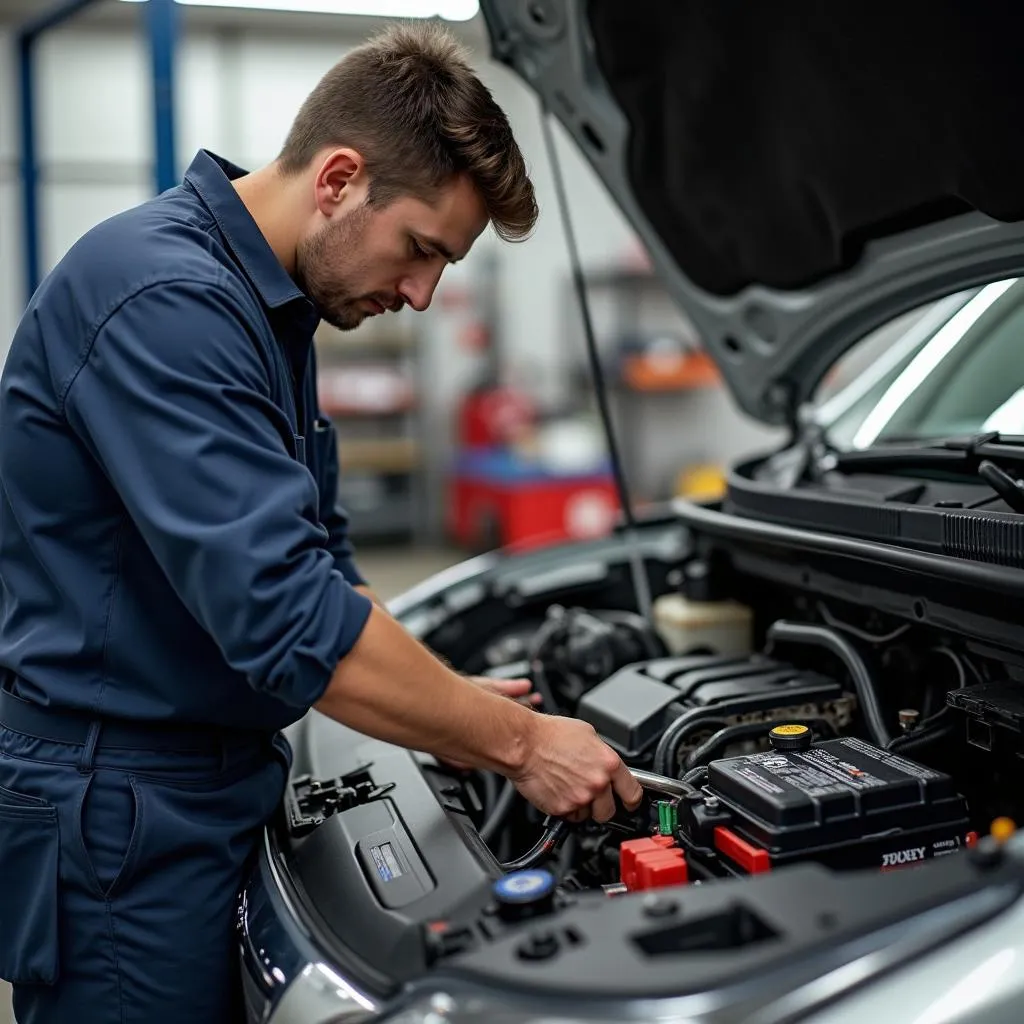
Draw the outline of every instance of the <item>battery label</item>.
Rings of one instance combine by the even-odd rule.
[[[785,792],[763,777],[763,773],[768,773],[788,786],[810,795],[821,795],[852,789],[864,789],[886,785],[883,780],[818,748],[785,757],[771,754],[763,755],[753,755],[749,760],[756,765],[756,769],[740,769],[737,773],[766,792],[779,793]]]
[[[854,764],[845,761],[822,749],[814,749],[803,755],[808,761],[813,761],[818,769],[836,781],[852,789],[867,789],[881,787],[887,784],[884,780],[868,772]]]
[[[957,853],[962,847],[961,837],[957,836],[932,842],[927,845],[918,845],[905,847],[882,853],[881,857],[880,870],[886,872],[914,866],[925,860]]]
[[[888,767],[915,778],[932,779],[940,777],[940,773],[872,746],[857,738],[847,737],[841,741],[843,745],[856,752],[859,756],[882,762]]]
[[[775,795],[779,795],[785,792],[783,788],[774,784],[770,781],[750,768],[742,768],[737,771],[737,775],[741,776],[748,782],[765,792]]]

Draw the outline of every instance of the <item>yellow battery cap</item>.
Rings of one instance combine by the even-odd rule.
[[[793,723],[778,725],[769,731],[769,741],[773,748],[779,750],[803,750],[810,747],[812,740],[812,734],[810,728],[802,724]]]
[[[990,827],[990,835],[999,843],[1003,843],[1010,839],[1016,832],[1016,825],[1014,821],[1007,817],[999,817],[994,820]]]

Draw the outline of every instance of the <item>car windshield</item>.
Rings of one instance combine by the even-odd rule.
[[[815,403],[815,417],[833,446],[839,450],[862,449],[885,443],[919,441],[991,431],[1018,435],[1024,433],[1024,279],[1012,279],[957,294],[906,315],[868,336],[844,357],[822,385]]]

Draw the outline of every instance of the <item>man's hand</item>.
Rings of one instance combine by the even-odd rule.
[[[469,676],[470,681],[488,692],[515,700],[522,704],[535,707],[541,705],[543,699],[540,693],[533,691],[530,679],[500,679],[482,676]]]
[[[387,614],[375,607],[352,651],[340,661],[316,709],[365,735],[509,777],[520,793],[543,813],[579,821],[591,816],[604,822],[615,814],[615,794],[630,811],[639,806],[643,791],[616,753],[602,741],[590,725],[564,717],[540,714],[518,703],[530,693],[521,681],[499,697],[492,688],[504,689],[509,681],[488,680],[484,685],[475,685],[446,667]]]
[[[532,725],[532,737],[523,769],[510,778],[519,792],[532,804],[546,813],[574,821],[581,821],[591,817],[598,821],[607,821],[615,815],[615,793],[630,812],[639,806],[644,792],[616,753],[601,740],[590,724],[564,717],[537,715]]]

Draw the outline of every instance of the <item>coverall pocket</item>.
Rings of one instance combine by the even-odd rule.
[[[0,787],[0,978],[16,985],[53,985],[57,980],[59,964],[58,929],[58,892],[59,830],[57,809],[40,798],[31,797]]]
[[[128,772],[99,769],[91,775],[81,798],[79,820],[81,839],[94,890],[103,899],[112,899],[130,880],[138,848],[139,816],[137,791],[134,778]]]

